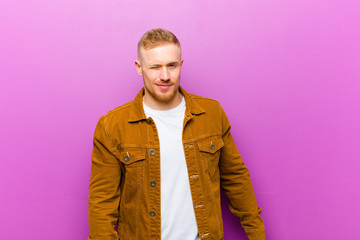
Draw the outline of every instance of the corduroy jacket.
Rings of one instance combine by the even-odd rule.
[[[89,189],[89,221],[90,235],[88,239],[95,240],[161,240],[160,154],[158,133],[153,119],[146,118],[143,108],[143,99],[144,89],[142,89],[134,100],[115,109],[100,118],[94,133],[90,184]],[[248,170],[241,158],[230,132],[230,124],[220,104],[215,100],[190,94],[180,87],[180,91],[185,98],[186,106],[182,138],[193,204],[199,235],[202,240],[223,240],[223,226],[220,199],[220,187],[228,197],[231,212],[238,217],[250,240],[265,240],[264,222],[260,216],[261,210],[257,204]]]

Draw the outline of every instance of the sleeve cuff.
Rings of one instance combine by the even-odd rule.
[[[247,235],[249,240],[265,240],[265,231],[264,229],[262,230],[252,232],[248,232]]]

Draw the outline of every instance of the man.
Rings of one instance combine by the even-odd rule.
[[[97,240],[133,239],[140,240],[154,239],[171,240],[223,239],[223,227],[220,200],[220,186],[228,196],[232,213],[239,218],[250,240],[265,239],[263,220],[259,215],[261,211],[256,202],[248,170],[242,161],[231,135],[229,122],[219,103],[214,100],[190,94],[180,87],[180,75],[183,62],[179,40],[171,32],[161,29],[153,29],[143,35],[138,44],[138,59],[135,63],[137,72],[143,77],[144,87],[134,100],[113,110],[101,117],[95,130],[89,196],[89,213],[90,239]]]

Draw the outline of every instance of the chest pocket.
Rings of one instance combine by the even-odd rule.
[[[124,148],[120,148],[120,151],[119,158],[122,164],[122,168],[124,176],[125,184],[128,185],[136,185],[143,179],[144,167],[144,162],[146,154],[146,150],[145,148],[137,147],[126,147]]]
[[[204,162],[206,170],[208,171],[211,176],[213,176],[218,168],[218,165],[221,152],[221,149],[224,145],[224,143],[221,136],[214,136],[199,140],[197,143],[199,150]]]

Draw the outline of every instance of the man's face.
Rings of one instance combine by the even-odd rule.
[[[165,105],[167,104],[171,105],[179,95],[180,75],[183,61],[181,58],[181,52],[180,47],[175,44],[169,43],[164,44],[148,50],[141,48],[139,54],[139,60],[135,62],[138,74],[143,77],[146,100],[152,103]]]

